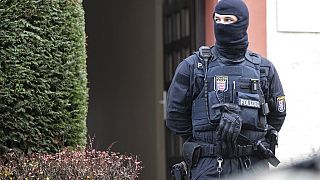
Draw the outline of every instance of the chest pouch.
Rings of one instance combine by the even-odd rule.
[[[247,93],[237,92],[237,97],[236,102],[241,108],[240,115],[243,120],[243,124],[247,124],[256,127],[258,127],[259,120],[259,116],[260,102],[259,94],[255,94]]]
[[[209,118],[210,123],[214,124],[218,124],[221,118],[222,114],[221,104],[225,101],[223,101],[225,95],[224,92],[218,91],[212,91],[208,93],[208,94]]]

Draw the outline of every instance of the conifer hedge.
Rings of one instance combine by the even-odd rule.
[[[84,14],[81,2],[77,0],[0,0],[0,145],[6,147],[20,149],[26,152],[56,152],[67,146],[71,147],[84,146],[86,141],[86,121],[88,92],[87,85]]]

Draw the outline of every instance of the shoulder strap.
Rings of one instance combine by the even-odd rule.
[[[259,113],[260,119],[259,123],[260,127],[266,129],[267,127],[267,123],[266,116],[268,115],[269,111],[269,107],[265,100],[265,96],[261,86],[260,86],[259,90],[259,94],[260,98],[261,108]],[[259,72],[258,71],[259,77],[260,82],[262,81],[261,77],[263,72],[261,71],[261,67],[262,59],[260,55],[249,51],[248,54],[250,58],[247,59],[254,64]],[[264,68],[263,70],[265,70]]]
[[[258,54],[252,52],[248,50],[247,51],[245,55],[246,59],[252,63],[256,65],[259,65],[260,67],[261,61],[261,56]]]
[[[212,56],[211,50],[210,47],[206,46],[201,46],[198,51],[197,51],[193,53],[195,54],[197,58],[194,58],[195,68],[202,69],[204,68],[205,64],[205,59],[209,60]]]

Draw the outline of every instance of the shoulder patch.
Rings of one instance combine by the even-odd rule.
[[[277,108],[278,112],[284,112],[286,109],[285,96],[279,96],[276,98],[277,102]]]
[[[176,82],[180,84],[185,86],[189,86],[190,81],[189,83],[189,77],[183,74],[179,73],[177,73],[176,76]]]

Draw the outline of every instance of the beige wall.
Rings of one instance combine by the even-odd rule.
[[[213,23],[213,14],[215,5],[217,1],[218,0],[205,0],[205,44],[208,46],[212,46],[214,44],[215,40],[214,36]]]
[[[249,9],[250,19],[248,32],[249,36],[249,49],[265,57],[267,56],[266,45],[266,0],[245,0],[246,3]]]
[[[297,32],[295,28],[284,24],[278,19],[280,11],[291,17],[295,17],[298,9],[308,9],[309,5],[320,7],[320,0],[309,0],[308,3],[300,3],[297,11],[293,11],[286,5],[279,7],[276,0],[267,0],[267,42],[268,58],[273,62],[277,69],[281,79],[285,92],[287,104],[287,117],[280,133],[279,142],[279,146],[277,154],[282,161],[282,165],[291,164],[293,160],[309,158],[311,154],[320,154],[320,124],[319,111],[320,89],[318,76],[320,78],[320,33],[307,32],[313,28],[307,29],[304,33],[303,31]],[[316,17],[312,15],[312,11],[310,15],[306,10],[303,17]],[[305,24],[296,20],[298,26],[313,25],[311,24]],[[279,31],[279,25],[286,28],[286,31]],[[315,27],[319,26],[316,22]]]

